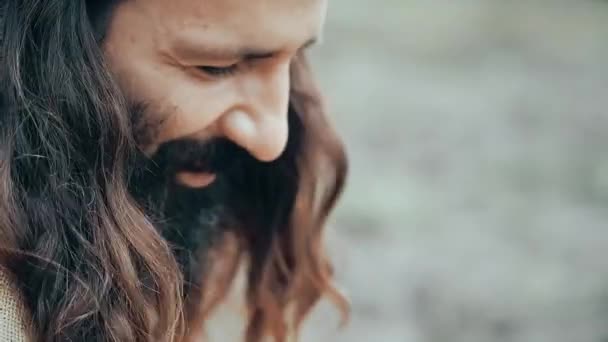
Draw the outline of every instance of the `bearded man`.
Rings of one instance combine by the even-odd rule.
[[[4,341],[195,341],[211,310],[222,301],[239,265],[245,264],[247,321],[244,331],[245,341],[260,341],[268,337],[284,342],[323,294],[345,309],[345,302],[331,285],[331,269],[322,244],[322,228],[343,187],[347,167],[343,148],[328,122],[303,51],[319,38],[326,9],[326,0],[3,0],[0,5],[0,278],[0,337]]]

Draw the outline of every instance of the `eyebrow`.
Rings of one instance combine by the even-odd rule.
[[[227,60],[231,59],[238,60],[256,60],[269,58],[278,54],[281,50],[266,50],[254,47],[247,46],[241,47],[212,47],[199,44],[184,40],[178,40],[173,47],[174,51],[180,56],[187,59],[197,59],[204,58],[218,60]],[[316,44],[320,40],[316,37],[313,37],[305,42],[298,50],[304,50]]]

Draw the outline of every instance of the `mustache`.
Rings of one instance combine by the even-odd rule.
[[[156,176],[168,176],[178,171],[184,171],[205,172],[219,174],[223,173],[237,164],[244,164],[251,163],[253,158],[246,150],[230,140],[222,137],[218,137],[204,140],[188,138],[175,139],[161,144],[152,156],[146,156],[140,153],[136,153],[135,162],[136,173],[152,173]],[[133,103],[130,107],[131,116],[130,117],[134,140],[138,146],[145,146],[152,143],[161,128],[161,122],[149,121],[148,117],[162,117],[158,115],[150,115],[150,107],[146,102]]]
[[[236,165],[241,163],[249,158],[249,154],[242,148],[228,139],[222,138],[215,138],[205,141],[190,139],[183,139],[167,142],[161,145],[150,160],[157,170],[159,170],[166,174],[170,174],[180,171],[206,172],[220,174],[225,173]]]
[[[143,207],[147,214],[154,218],[169,218],[180,221],[189,220],[190,224],[195,225],[206,210],[216,207],[229,208],[242,199],[238,195],[243,185],[247,183],[248,176],[252,158],[243,148],[224,138],[215,138],[210,140],[182,139],[163,143],[152,156],[147,156],[142,153],[137,154],[127,181],[129,190],[135,199]],[[175,181],[175,174],[180,171],[208,172],[218,175],[218,179],[205,189],[192,189],[182,186]]]

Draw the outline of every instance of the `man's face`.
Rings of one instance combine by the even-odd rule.
[[[319,37],[326,10],[326,0],[130,0],[119,2],[111,19],[103,47],[110,67],[131,104],[143,108],[136,122],[140,146],[151,157],[166,143],[185,141],[201,142],[225,139],[239,146],[260,161],[273,161],[283,152],[288,136],[287,113],[289,98],[289,65],[295,55]],[[204,188],[216,178],[211,172],[183,172],[174,174],[178,183],[193,188]]]
[[[249,221],[252,209],[262,201],[261,195],[272,190],[260,189],[270,182],[275,185],[279,180],[270,175],[275,163],[265,163],[279,157],[285,148],[288,134],[289,74],[290,63],[297,53],[318,38],[325,15],[326,0],[121,0],[114,9],[102,46],[110,68],[130,104],[136,139],[143,152],[142,161],[131,166],[137,171],[129,184],[130,191],[168,241],[176,248],[175,253],[184,270],[187,281],[193,280],[201,270],[198,257],[213,245],[216,234]]]

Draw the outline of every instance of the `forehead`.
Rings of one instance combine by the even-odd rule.
[[[300,43],[320,34],[325,17],[327,0],[134,0],[137,6],[154,25],[154,30],[162,36],[179,34],[189,36],[203,35],[207,37],[211,36],[226,41],[235,41],[246,42],[250,44],[262,44],[272,42],[285,45],[292,43]]]

